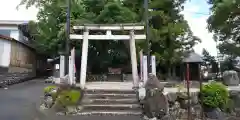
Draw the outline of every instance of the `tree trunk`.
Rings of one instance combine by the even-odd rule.
[[[174,66],[172,70],[173,74],[172,73],[173,77],[176,77],[176,66]]]
[[[167,75],[168,73],[168,78],[172,77],[171,76],[171,67],[168,67],[168,71]]]

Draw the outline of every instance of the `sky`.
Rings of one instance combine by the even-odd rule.
[[[208,32],[206,20],[207,20],[209,12],[209,7],[207,3],[205,2],[208,0],[187,0],[189,1],[185,3],[185,9],[182,13],[190,26],[195,36],[198,36],[202,41],[203,42],[199,44],[194,47],[195,52],[201,54],[203,48],[207,49],[210,53],[211,55],[215,56],[217,55],[216,44],[212,38],[212,34]],[[37,9],[33,7],[26,10],[24,6],[20,7],[17,11],[16,7],[20,2],[22,0],[6,0],[3,2],[1,2],[0,7],[0,20],[36,20]]]
[[[185,19],[187,20],[189,25],[195,36],[198,36],[202,41],[203,42],[199,44],[194,47],[195,52],[201,54],[204,47],[211,55],[216,56],[217,56],[217,53],[216,44],[212,37],[213,35],[213,34],[208,32],[207,27],[207,23],[206,21],[209,15],[209,7],[211,7],[207,4],[206,0],[188,0],[190,1],[186,3],[184,7],[184,11],[181,13],[183,14]]]

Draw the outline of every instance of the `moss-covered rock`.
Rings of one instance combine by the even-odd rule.
[[[44,103],[47,108],[52,108],[56,110],[57,112],[59,111],[63,111],[67,112],[69,106],[78,108],[77,107],[80,102],[82,95],[82,90],[74,87],[69,86],[69,87],[54,86],[52,85],[53,86],[48,86],[44,88],[44,93],[45,103]],[[50,101],[50,102],[46,100],[48,99],[49,101],[49,97],[53,98],[52,99],[52,101]],[[49,104],[50,103],[52,104]]]
[[[57,86],[51,85],[53,86],[48,86],[44,88],[44,93],[48,93],[52,91],[53,89],[57,89]]]
[[[81,92],[79,90],[71,89],[67,89],[69,90],[64,90],[58,93],[57,102],[59,102],[65,106],[69,106],[76,105],[78,104],[81,96]]]

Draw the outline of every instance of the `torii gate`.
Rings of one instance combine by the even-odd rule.
[[[89,40],[129,40],[130,46],[130,51],[132,67],[133,87],[138,87],[138,79],[137,58],[136,51],[135,40],[137,40],[142,39],[142,40],[146,39],[146,35],[144,34],[136,34],[135,30],[136,31],[143,31],[144,29],[144,25],[140,24],[113,24],[109,25],[105,24],[83,24],[85,25],[77,26],[73,26],[74,31],[75,30],[79,30],[83,31],[83,34],[70,34],[70,39],[73,40],[83,40],[82,47],[81,67],[80,76],[80,87],[83,88],[85,87],[86,80],[87,62],[88,52],[88,48]],[[127,35],[114,35],[113,36],[112,31],[127,31],[130,33]],[[100,30],[106,33],[105,35],[94,35],[88,34],[92,31],[94,31],[95,30]]]

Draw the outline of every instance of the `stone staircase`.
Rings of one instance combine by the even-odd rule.
[[[85,93],[84,98],[82,103],[83,107],[82,111],[78,114],[83,115],[140,115],[141,113],[141,109],[137,99],[136,94],[133,90],[87,90]]]

